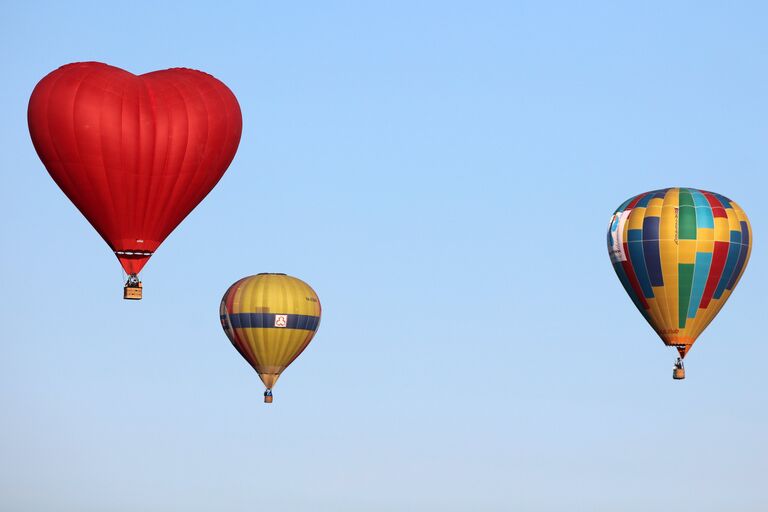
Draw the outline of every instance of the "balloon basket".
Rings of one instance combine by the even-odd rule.
[[[272,403],[273,401],[273,396],[271,395],[264,397],[264,403]]]
[[[683,368],[674,368],[673,371],[673,379],[676,380],[680,380],[685,379],[685,369]]]
[[[123,298],[126,300],[142,300],[142,284],[138,283],[137,285],[128,285],[124,286],[124,293]]]

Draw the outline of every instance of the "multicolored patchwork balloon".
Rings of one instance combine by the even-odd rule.
[[[720,194],[689,188],[669,188],[640,194],[625,201],[613,214],[607,236],[608,250],[614,268],[625,289],[639,310],[666,345],[675,347],[680,353],[674,378],[684,378],[682,360],[698,337],[724,305],[743,273],[750,256],[752,235],[750,223],[744,211],[734,202]]]
[[[309,285],[299,279],[283,274],[264,273],[240,279],[228,289],[220,303],[220,319],[225,333],[238,352],[256,370],[267,389],[264,394],[265,402],[272,403],[272,389],[281,374],[303,351],[313,338],[319,326],[321,313],[321,306],[317,295]]]

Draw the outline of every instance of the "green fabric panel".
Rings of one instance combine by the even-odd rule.
[[[679,196],[679,239],[695,240],[697,236],[696,213],[694,201],[691,193],[686,189],[680,189]]]
[[[691,293],[695,264],[678,264],[678,280],[679,294],[678,298],[679,320],[679,328],[685,328]]]

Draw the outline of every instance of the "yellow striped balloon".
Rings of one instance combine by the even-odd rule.
[[[313,338],[319,326],[321,314],[321,306],[317,295],[309,285],[297,278],[277,273],[263,273],[241,279],[229,287],[221,302],[220,317],[223,329],[235,348],[250,365],[256,370],[267,389],[264,394],[266,403],[272,403],[272,389],[281,374],[302,352]]]
[[[677,378],[684,378],[682,360],[701,333],[719,312],[739,281],[747,265],[751,251],[752,231],[747,215],[736,203],[717,193],[690,188],[670,188],[643,193],[626,200],[615,212],[610,223],[607,240],[609,254],[617,275],[631,299],[665,344],[677,348],[680,356]]]

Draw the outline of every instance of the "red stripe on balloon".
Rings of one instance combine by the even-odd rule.
[[[726,242],[716,241],[713,253],[713,260],[710,268],[710,272],[706,283],[705,288],[699,308],[706,308],[709,304],[722,274],[726,261],[730,243]]]
[[[708,201],[712,209],[713,215],[715,217],[727,218],[727,213],[726,215],[725,209],[721,202],[710,192],[702,192]]]
[[[644,194],[640,194],[633,199],[625,208],[625,210],[631,209],[635,207],[642,198],[649,194],[647,193],[642,193]]]

